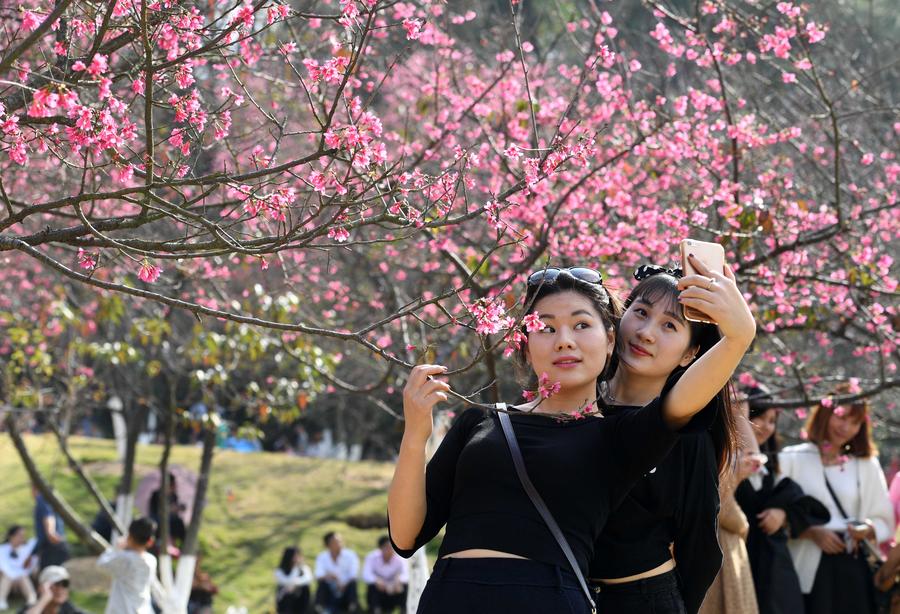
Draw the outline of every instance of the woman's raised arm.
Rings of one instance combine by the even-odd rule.
[[[427,511],[425,489],[426,443],[431,434],[433,422],[432,409],[438,402],[447,400],[448,383],[432,378],[445,372],[447,368],[437,365],[419,365],[412,370],[404,390],[404,413],[405,425],[398,458],[388,495],[388,509],[391,537],[397,548],[411,549],[423,525]]]
[[[755,337],[756,326],[754,318],[736,282],[734,274],[726,263],[724,273],[710,271],[703,262],[691,255],[691,261],[698,274],[686,276],[679,280],[678,286],[681,291],[679,301],[682,305],[698,309],[709,316],[718,326],[722,337],[717,344],[692,364],[665,398],[663,406],[663,416],[670,427],[679,428],[686,425],[694,415],[706,406],[728,382]]]

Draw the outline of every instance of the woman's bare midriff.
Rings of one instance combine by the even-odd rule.
[[[601,579],[591,580],[605,584],[620,584],[653,577],[657,576],[675,569],[676,565],[674,559],[670,559],[670,560],[653,569],[626,577],[609,579]]]
[[[486,549],[469,549],[445,555],[443,558],[500,558],[527,559],[524,557],[505,552]]]

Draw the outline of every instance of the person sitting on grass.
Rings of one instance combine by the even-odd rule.
[[[37,602],[31,606],[26,606],[20,610],[19,614],[88,614],[76,607],[69,602],[70,592],[70,574],[63,566],[51,565],[42,570],[39,576],[40,595]]]
[[[373,614],[386,614],[398,609],[403,610],[406,604],[408,573],[406,562],[393,551],[389,536],[384,535],[377,541],[378,547],[366,556],[363,564],[362,577],[367,586],[367,600],[369,611]]]
[[[284,549],[279,567],[275,571],[275,577],[277,586],[276,595],[276,608],[277,614],[303,614],[307,612],[310,601],[310,587],[313,577],[312,571],[304,561],[300,548],[293,546]]]
[[[37,559],[33,554],[36,543],[36,539],[27,540],[24,526],[14,524],[7,532],[5,541],[0,546],[0,611],[5,611],[9,609],[7,599],[12,589],[16,589],[25,599],[29,606],[35,604],[37,597],[30,577],[36,570]]]
[[[155,522],[149,518],[143,517],[130,522],[128,535],[121,544],[122,549],[109,549],[98,558],[97,567],[112,577],[112,581],[105,614],[154,614],[151,602],[151,583],[156,576],[157,560],[146,550],[152,545],[156,528]]]
[[[356,583],[359,571],[359,559],[357,554],[351,550],[343,547],[343,541],[341,535],[335,532],[329,532],[323,537],[326,549],[317,556],[315,566],[315,575],[318,582],[316,594],[316,601],[317,611],[323,614],[336,614],[340,612],[355,612],[359,609]]]

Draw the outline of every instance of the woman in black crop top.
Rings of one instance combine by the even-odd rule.
[[[717,539],[716,522],[719,506],[718,475],[734,452],[735,428],[729,388],[726,384],[684,430],[671,452],[633,487],[619,508],[612,513],[596,545],[590,568],[592,583],[599,588],[597,603],[599,611],[611,614],[631,614],[648,611],[677,614],[697,611],[721,564],[722,556]],[[685,320],[678,304],[680,271],[645,264],[634,272],[638,283],[629,296],[617,332],[617,343],[609,380],[600,383],[608,407],[605,415],[632,414],[683,375],[688,367],[714,347],[720,338],[717,326]]]
[[[613,350],[615,303],[595,272],[585,269],[549,269],[530,275],[525,304],[529,312],[537,312],[544,328],[528,332],[524,357],[534,374],[560,386],[552,396],[520,406],[511,417],[527,471],[573,551],[581,572],[586,573],[596,540],[611,510],[619,504],[634,483],[662,459],[676,439],[675,430],[686,426],[728,380],[756,333],[753,318],[729,270],[725,275],[710,272],[695,259],[700,274],[681,279],[681,303],[703,309],[720,324],[723,340],[641,410],[604,418],[597,414],[597,383]],[[419,612],[429,614],[588,612],[588,605],[558,545],[520,485],[495,413],[470,408],[459,417],[426,467],[424,446],[432,428],[432,407],[447,398],[448,384],[435,378],[446,370],[439,365],[422,365],[413,369],[404,391],[405,430],[388,499],[390,533],[395,550],[406,558],[433,538],[445,524],[446,532],[434,570],[420,601]],[[586,414],[592,415],[576,420],[559,420],[560,414]]]

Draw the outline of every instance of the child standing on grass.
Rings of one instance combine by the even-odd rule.
[[[157,561],[147,550],[152,544],[156,529],[156,523],[148,518],[138,518],[131,523],[122,549],[109,549],[98,558],[97,566],[113,578],[107,604],[105,614],[154,614],[151,602],[151,583],[156,575]]]

